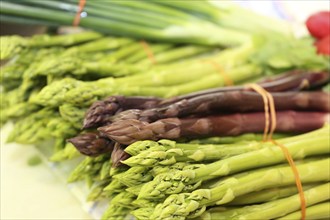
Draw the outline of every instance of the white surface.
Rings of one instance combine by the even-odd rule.
[[[59,220],[63,219],[68,220],[74,219],[79,220],[86,220],[91,219],[89,215],[83,211],[81,204],[70,191],[64,182],[54,174],[45,161],[38,165],[34,166],[29,166],[26,161],[33,156],[41,155],[33,146],[29,146],[16,144],[4,144],[5,138],[8,132],[9,128],[8,125],[5,129],[1,129],[1,186],[1,201],[0,220],[16,220],[20,219],[25,220],[31,219],[35,220],[39,219],[45,220],[50,219]]]

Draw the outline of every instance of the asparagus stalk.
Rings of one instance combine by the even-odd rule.
[[[108,120],[108,118],[115,114],[120,110],[123,110],[133,108],[140,108],[144,109],[152,107],[156,105],[160,100],[160,99],[152,97],[132,97],[116,96],[112,96],[100,101],[94,102],[87,112],[84,121],[84,128],[88,128],[95,127],[99,126],[99,124],[103,124],[103,121]]]
[[[124,220],[127,215],[128,212],[129,214],[130,209],[128,208],[117,205],[110,204],[106,210],[103,214],[101,218],[101,220]]]
[[[74,146],[70,143],[66,143],[63,149],[56,151],[49,159],[49,160],[54,162],[58,162],[66,160],[69,160],[73,158],[77,157],[81,155]]]
[[[225,144],[242,143],[250,141],[262,141],[263,137],[263,134],[252,133],[249,133],[245,134],[236,136],[220,137],[214,137],[198,139],[190,141],[189,142],[189,143],[196,144]],[[290,136],[286,134],[277,133],[272,135],[274,140]]]
[[[97,201],[103,199],[108,197],[106,196],[103,190],[103,189],[107,184],[110,181],[108,180],[103,180],[103,181],[95,183],[95,180],[93,184],[94,185],[90,192],[89,193],[87,197],[87,201]]]
[[[254,219],[258,218],[267,219],[273,219],[288,215],[293,212],[297,212],[300,208],[299,195],[297,194],[290,197],[285,198],[258,205],[248,206],[238,209],[229,210],[224,212],[219,213],[216,217],[221,220],[230,218],[233,219],[237,219],[241,218],[248,219]],[[304,192],[305,195],[307,208],[316,204],[326,202],[329,198],[329,191],[330,187],[329,182],[321,185],[314,187]],[[323,216],[321,211],[320,216]],[[325,207],[321,206],[324,207],[320,211]]]
[[[117,167],[121,165],[122,164],[121,162],[125,160],[129,157],[129,154],[126,153],[123,148],[119,143],[115,143],[111,156],[111,159],[113,163],[113,167]]]
[[[258,112],[256,113],[251,113],[233,114],[212,116],[197,118],[171,118],[161,119],[151,123],[141,121],[134,119],[120,120],[106,126],[100,127],[98,129],[102,134],[115,141],[124,144],[130,144],[138,140],[152,140],[167,139],[190,138],[200,138],[214,136],[235,136],[240,134],[253,132],[260,133],[264,130],[264,112]],[[277,121],[276,132],[291,133],[299,133],[311,131],[320,128],[326,123],[328,123],[329,113],[313,112],[280,111],[276,113]]]
[[[197,62],[187,67],[173,68],[174,70],[158,71],[156,75],[154,71],[149,71],[146,73],[128,77],[124,77],[115,79],[111,78],[106,78],[88,83],[84,83],[78,80],[64,79],[56,82],[43,88],[41,92],[31,101],[43,105],[49,105],[54,106],[59,105],[65,102],[73,103],[77,105],[88,105],[100,98],[116,93],[120,93],[126,95],[138,94],[143,95],[170,96],[178,95],[202,89],[219,86],[224,84],[223,77],[210,65],[206,65],[202,63]],[[248,65],[235,68],[230,71],[231,77],[234,82],[238,82],[244,80],[260,75],[261,73],[260,69],[254,65],[246,64]],[[230,64],[230,60],[234,57],[246,57],[250,51],[250,47],[245,47],[236,48],[221,52],[217,60],[226,66]],[[58,90],[59,86],[68,88],[68,90]],[[153,87],[142,88],[140,86],[151,86]],[[206,73],[214,73],[207,76],[205,76]],[[188,78],[191,83],[186,82]],[[52,97],[51,102],[49,96]]]
[[[168,219],[172,216],[184,218],[188,216],[192,217],[196,217],[202,214],[208,206],[215,205],[222,205],[232,201],[236,197],[247,193],[277,186],[283,186],[295,183],[295,177],[289,165],[284,167],[274,168],[252,172],[244,176],[235,178],[235,177],[224,180],[222,182],[219,186],[211,189],[201,189],[188,193],[178,194],[169,196],[162,204],[156,206],[152,219]],[[329,176],[326,174],[329,172],[330,158],[318,161],[299,165],[297,167],[302,183],[310,183],[324,181],[329,181]],[[329,199],[329,194],[316,199],[319,202]],[[329,183],[322,185],[322,191],[325,187],[329,187]],[[263,218],[267,219],[277,217],[272,215]],[[313,172],[309,172],[309,170],[318,170],[320,173]],[[296,200],[296,207],[299,207],[299,202]],[[295,194],[294,199],[300,199]],[[250,213],[254,216],[257,217],[256,213]],[[318,187],[305,191],[308,192]],[[310,199],[308,194],[306,198]],[[224,214],[223,216],[230,217]],[[308,204],[314,204],[306,202]],[[262,212],[266,212],[264,209]]]
[[[297,186],[293,185],[294,186],[289,186],[279,187],[268,189],[262,190],[255,192],[250,193],[240,196],[236,197],[233,201],[229,202],[228,205],[236,205],[234,206],[241,205],[245,205],[262,203],[271,201],[287,197],[293,195],[297,193]],[[316,184],[304,184],[303,188],[306,190],[316,186],[317,185],[321,185],[318,183],[314,183]]]
[[[174,164],[178,162],[201,162],[214,161],[233,156],[261,149],[263,147],[262,144],[256,142],[248,145],[239,146],[231,147],[227,147],[220,145],[199,145],[194,149],[187,149],[181,148],[178,144],[177,148],[167,149],[166,148],[160,149],[151,148],[150,150],[144,151],[137,155],[126,159],[123,163],[130,166],[145,166],[149,167],[159,165],[170,165]]]
[[[162,149],[163,145],[164,147],[168,147],[168,149],[174,148],[176,146],[176,142],[169,140],[165,140],[165,139],[157,142],[148,140],[140,141],[135,142],[125,148],[125,152],[133,156],[135,156],[144,151],[146,151],[152,149]]]
[[[148,219],[149,219],[151,214],[152,214],[153,210],[153,208],[149,207],[144,207],[146,208],[142,208],[136,209],[132,211],[131,212],[132,215],[135,215],[133,216],[139,220]]]
[[[126,188],[126,191],[131,193],[137,196],[139,195],[140,191],[144,184],[145,183],[138,185],[137,185],[130,187]],[[132,203],[135,203],[133,204],[139,207],[145,207],[145,203],[146,204],[152,203],[151,200],[142,199],[140,200],[136,200]]]
[[[111,203],[112,205],[117,206],[125,207],[130,209],[134,208],[134,205],[132,203],[136,198],[136,196],[134,194],[124,191],[118,194],[114,197],[112,198]]]
[[[12,142],[14,141],[18,143],[29,144],[31,144],[39,142],[44,140],[50,136],[52,132],[48,129],[43,129],[48,126],[46,125],[49,123],[49,119],[55,116],[57,116],[52,109],[45,108],[40,110],[17,122],[15,124],[13,129],[9,135],[7,140],[8,142]]]
[[[135,52],[134,53],[129,55],[125,58],[125,62],[134,64],[138,66],[144,66],[149,68],[150,67],[156,64],[160,64],[175,61],[177,61],[173,59],[172,60],[170,55],[167,54],[176,49],[175,45],[171,44],[157,43],[158,44],[150,43],[146,43],[147,47],[146,49],[145,45],[145,41],[140,41],[140,49]],[[162,59],[156,58],[156,56],[160,56],[158,55],[165,57]],[[180,55],[185,56],[185,54],[181,53],[180,54]],[[146,61],[143,63],[141,62]]]
[[[85,155],[94,156],[96,155],[95,151],[99,154],[107,153],[108,152],[112,152],[114,148],[114,142],[111,141],[99,135],[98,133],[88,132],[89,133],[84,133],[76,137],[68,139],[68,141],[74,145],[80,153],[84,154]]]
[[[138,103],[139,97],[134,97],[122,98],[121,96],[119,101],[117,96],[106,98],[103,103],[103,101],[97,102],[91,106],[86,115],[85,120],[86,128],[99,126],[104,125],[111,122],[111,118],[116,112],[109,107],[109,109],[103,107],[101,112],[97,112],[93,109],[103,105],[106,106],[114,105],[110,103],[115,101],[116,109],[120,108],[124,110],[131,109],[145,109],[143,100]],[[325,72],[313,73],[297,73],[293,72],[291,73],[287,73],[282,75],[276,79],[270,81],[262,82],[259,84],[268,90],[276,92],[289,90],[293,89],[295,90],[299,88],[302,89],[306,86],[305,82],[309,82],[308,86],[314,87],[324,83],[329,80],[329,74]],[[174,106],[178,103],[182,103],[185,100],[194,100],[194,98],[203,97],[204,95],[219,94],[227,90],[242,90],[244,87],[239,87],[226,87],[213,90],[208,90],[200,92],[194,93],[180,97],[163,100],[159,103],[155,102],[155,105],[149,105],[146,109],[154,108],[163,109],[167,109],[167,106]],[[125,114],[138,114],[141,112],[134,110],[129,111]]]
[[[28,46],[31,47],[41,47],[62,46],[70,46],[83,43],[90,41],[96,40],[102,37],[103,37],[103,35],[97,32],[90,31],[87,31],[83,32],[65,35],[57,35],[53,36],[47,35],[36,35],[32,37],[28,40]]]
[[[308,207],[306,207],[306,219],[326,219],[329,215],[329,202],[322,202]],[[232,208],[223,207],[219,206],[220,207],[215,207],[210,209],[206,211],[200,216],[196,218],[192,218],[195,220],[213,220],[226,219],[221,215],[224,213],[228,213]],[[300,211],[293,212],[283,217],[277,218],[276,219],[298,220],[301,219],[301,211],[299,210]],[[236,211],[239,209],[235,209]]]
[[[163,64],[168,63],[172,61],[180,62],[180,60],[185,59],[199,55],[206,52],[210,52],[212,48],[213,47],[194,46],[196,45],[192,46],[188,45],[190,46],[186,46],[175,48],[170,48],[172,49],[159,54],[155,54],[154,58],[156,59],[157,64]],[[139,61],[136,65],[147,65],[151,62],[149,58],[143,58],[145,59]]]
[[[136,110],[122,112],[113,116],[112,119],[114,121],[124,119],[135,119],[150,122],[165,118],[182,117],[193,115],[209,115],[222,112],[245,112],[262,111],[264,107],[262,99],[259,93],[244,91],[233,91],[231,92],[225,92],[202,95],[197,97],[176,102],[165,107],[147,109],[138,111]],[[274,103],[277,111],[292,110],[304,111],[304,110],[329,112],[330,108],[329,93],[321,92],[290,92],[285,93],[271,93],[274,99]]]
[[[83,119],[85,114],[86,109],[82,108],[78,108],[74,106],[66,104],[59,107],[59,112],[62,118],[70,122],[75,128],[80,129],[82,124]]]
[[[40,92],[40,93],[33,97],[31,97],[29,101],[32,103],[36,103],[45,106],[58,106],[64,98],[65,93],[70,90],[74,88],[79,87],[83,85],[83,82],[72,78],[64,78],[64,79],[57,81],[53,82],[50,87],[49,85],[43,88]]]
[[[266,78],[268,80],[262,80],[261,82],[257,83],[266,90],[270,92],[292,91],[301,90],[306,90],[306,89],[318,87],[323,85],[329,81],[330,74],[325,71],[314,72],[296,71],[297,70],[281,74],[270,79]],[[233,87],[225,87],[200,91],[193,93],[181,96],[176,99],[180,100],[195,97],[200,95],[204,95],[212,93],[227,91],[240,90],[245,89],[240,86],[235,86]],[[173,102],[171,99],[168,101]],[[165,104],[168,102],[166,100]]]
[[[140,198],[146,198],[163,197],[167,194],[174,194],[179,192],[192,190],[199,186],[203,181],[226,175],[240,172],[249,169],[270,165],[277,164],[285,161],[285,158],[281,149],[277,146],[265,148],[255,151],[231,157],[212,163],[206,165],[206,166],[193,170],[184,170],[156,176],[153,181],[148,183],[141,189]],[[285,143],[285,145],[294,159],[302,158],[314,155],[325,154],[329,152],[329,145],[328,126],[325,127],[318,130],[319,136],[312,138],[304,138],[306,134],[296,136],[300,138],[300,139],[290,143]]]
[[[131,168],[124,172],[113,176],[114,179],[117,179],[124,184],[129,187],[131,187],[145,183],[150,181],[154,178],[153,177],[149,171],[150,171],[150,168],[145,167],[141,166],[134,166],[136,167],[131,167]]]
[[[25,39],[19,36],[13,36],[9,37],[7,36],[3,36],[0,41],[1,43],[1,47],[0,60],[4,60],[13,57],[13,55],[18,54],[23,48],[27,43]]]
[[[330,202],[328,201],[329,202],[324,202],[320,203],[307,207],[306,212],[306,219],[326,219],[330,217]],[[301,212],[299,211],[297,211],[277,219],[282,220],[297,220],[301,219]]]
[[[200,168],[206,165],[204,164],[192,164],[184,162],[179,162],[172,165],[167,166],[163,166],[157,165],[159,166],[154,166],[151,171],[152,175],[155,177],[160,174],[163,173],[170,173],[176,171],[182,170],[195,169]]]
[[[109,161],[109,159],[110,155],[106,154],[93,158],[91,157],[85,157],[83,161],[79,164],[76,167],[71,173],[69,177],[68,178],[68,182],[74,182],[86,178],[86,176],[96,177],[99,173],[104,163],[105,162]]]
[[[64,55],[68,55],[80,53],[91,53],[95,52],[102,51],[112,50],[124,47],[133,41],[131,40],[133,39],[126,38],[122,38],[112,37],[106,36],[108,37],[103,37],[99,39],[93,40],[92,42],[88,42],[83,44],[69,47],[64,53]]]
[[[77,134],[77,130],[74,128],[70,122],[68,122],[59,116],[55,118],[48,119],[47,128],[50,132],[50,134],[54,137],[63,138],[67,138]],[[44,137],[47,138],[49,137]]]
[[[22,102],[15,105],[10,106],[2,111],[1,117],[6,118],[6,119],[9,118],[13,119],[27,116],[28,115],[39,110],[40,110],[40,106],[26,102]]]
[[[110,183],[103,189],[107,194],[108,195],[114,195],[114,194],[122,192],[126,187],[124,184],[117,179],[112,179]]]
[[[89,41],[97,39],[102,37],[102,34],[96,32],[86,31],[87,32],[75,33],[77,34],[63,35],[54,36],[44,35],[36,35],[30,38],[24,38],[17,36],[7,36],[1,37],[1,54],[0,58],[1,60],[9,58],[21,51],[21,49],[28,47],[40,47],[63,46],[69,46]],[[9,3],[5,2],[2,2],[2,5],[6,6]]]

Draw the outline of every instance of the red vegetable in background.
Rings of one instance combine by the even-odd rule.
[[[317,49],[317,51],[319,54],[330,55],[330,35],[329,35],[325,37],[315,43],[315,45]]]
[[[306,24],[307,27],[309,31],[312,36],[318,39],[321,39],[329,35],[330,35],[330,12],[328,11],[322,11],[312,15],[307,19]]]

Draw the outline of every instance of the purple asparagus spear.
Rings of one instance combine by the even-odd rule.
[[[128,145],[140,140],[178,139],[179,138],[200,138],[214,136],[234,136],[246,133],[258,133],[263,132],[265,124],[265,117],[263,112],[258,112],[256,113],[243,113],[213,116],[198,118],[168,118],[159,120],[152,123],[145,122],[133,119],[124,120],[115,122],[107,126],[101,127],[98,130],[107,137],[119,143]],[[277,124],[275,132],[292,133],[296,133],[307,132],[322,127],[324,123],[329,122],[329,113],[322,112],[306,112],[284,111],[276,112],[277,120]]]

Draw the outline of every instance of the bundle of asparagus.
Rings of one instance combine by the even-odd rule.
[[[151,43],[148,50],[152,50],[156,65],[148,56],[148,52],[141,43],[127,38],[119,38],[104,36],[94,32],[83,32],[64,36],[51,36],[45,35],[29,38],[7,37],[2,38],[1,42],[4,46],[1,52],[2,59],[12,57],[8,63],[1,71],[1,85],[3,86],[1,107],[2,111],[1,118],[2,125],[9,120],[16,121],[14,131],[10,136],[9,140],[25,144],[34,144],[44,140],[56,138],[54,160],[68,159],[78,155],[74,147],[64,140],[78,134],[87,107],[95,101],[111,95],[137,95],[166,97],[179,96],[174,99],[164,100],[157,98],[132,98],[128,101],[118,96],[114,99],[122,99],[127,104],[119,103],[119,105],[128,105],[124,109],[136,108],[142,101],[145,108],[150,108],[160,101],[160,106],[164,106],[190,97],[178,95],[214,87],[226,85],[225,77],[215,66],[203,61],[214,60],[220,64],[234,83],[240,83],[265,74],[265,70],[260,69],[264,64],[250,60],[249,56],[256,52],[257,46],[250,43],[234,48],[221,49],[200,46]],[[327,80],[328,76],[326,72],[317,74],[305,75],[293,74],[278,80],[280,84],[286,85],[288,90],[307,86],[301,82],[307,80],[312,86],[322,84]],[[322,61],[323,57],[316,56],[309,63],[315,65],[315,60]],[[88,128],[93,126],[87,117],[84,127]],[[319,64],[318,69],[324,69],[323,64]],[[276,84],[270,85],[277,91]],[[108,101],[110,105],[118,101]],[[200,94],[191,94],[191,98]],[[90,154],[88,148],[84,154]],[[86,143],[87,139],[78,143]],[[94,138],[101,136],[97,134]]]
[[[208,206],[230,203],[237,197],[238,201],[245,196],[260,191],[261,196],[267,196],[262,190],[270,190],[275,191],[276,198],[291,202],[297,198],[296,189],[291,186],[294,182],[293,174],[288,164],[283,171],[276,168],[264,171],[246,177],[246,185],[239,189],[232,199],[229,194],[236,185],[230,175],[247,170],[286,162],[283,154],[279,147],[271,143],[262,143],[254,141],[223,145],[206,144],[208,145],[178,143],[167,140],[161,140],[157,142],[140,140],[158,140],[162,138],[176,139],[222,135],[236,135],[248,132],[262,132],[264,127],[264,116],[262,100],[260,95],[243,86],[237,86],[203,91],[168,99],[162,99],[151,97],[133,97],[113,96],[93,104],[87,112],[84,123],[85,128],[98,128],[100,132],[97,137],[90,135],[85,139],[87,133],[70,139],[80,152],[92,156],[102,154],[105,149],[112,150],[105,145],[93,147],[93,142],[104,140],[129,145],[126,149],[118,148],[122,153],[112,156],[112,163],[127,165],[131,168],[123,167],[124,171],[112,176],[107,183],[96,182],[97,199],[104,198],[112,199],[108,208],[104,214],[103,219],[124,219],[129,211],[138,219],[185,219],[200,216],[203,212],[203,219],[213,215],[213,219],[222,214],[218,210],[211,214],[204,213]],[[311,73],[293,72],[259,83],[268,90],[272,92],[277,111],[277,132],[304,132],[321,128],[329,119],[329,94],[325,92],[293,92],[292,90],[317,87],[327,82],[329,77],[328,72]],[[295,159],[318,155],[327,155],[329,147],[328,126],[318,131],[307,134],[278,140],[287,147]],[[301,178],[307,190],[317,186],[323,181],[328,181],[329,177],[326,169],[320,180],[311,175],[309,180]],[[253,179],[264,181],[277,173],[292,177],[273,181],[273,185],[268,183],[264,185],[260,184],[260,188],[253,187],[256,183]],[[302,169],[298,168],[304,174],[306,169],[313,169],[313,163],[304,164]],[[281,194],[272,187],[290,187]],[[209,200],[199,208],[196,198]],[[329,197],[325,197],[307,204],[312,205],[324,201]],[[218,190],[225,190],[218,188],[224,184],[228,188],[221,195]],[[279,217],[285,214],[278,214],[264,215],[268,218]],[[288,214],[299,209],[299,201],[295,205]],[[243,199],[242,205],[256,204],[254,199],[251,203]],[[259,209],[266,212],[268,207],[266,203]],[[200,188],[201,190],[190,196],[186,194]],[[268,202],[274,198],[269,196],[260,202]],[[212,200],[207,195],[220,195]],[[220,112],[226,113],[221,116],[211,116]],[[224,218],[236,218],[230,213]],[[227,113],[236,111],[241,113],[234,115]],[[228,185],[222,176],[228,177]],[[322,189],[321,193],[325,193],[326,184]],[[209,190],[204,194],[200,194],[205,189]],[[213,183],[217,177],[219,184]],[[90,193],[95,196],[95,189]],[[241,189],[247,190],[239,194]],[[327,159],[323,163],[330,163]],[[204,120],[208,120],[206,126]],[[277,200],[274,204],[280,204]]]
[[[199,63],[200,57],[218,57],[220,49],[202,46],[186,45],[159,44],[153,43],[148,45],[158,63],[152,63],[144,47],[140,42],[127,38],[119,38],[104,36],[95,32],[82,32],[82,33],[59,36],[40,35],[29,38],[13,37],[1,37],[1,58],[10,59],[1,71],[1,125],[10,120],[15,121],[15,127],[8,140],[26,144],[36,144],[43,140],[56,139],[55,160],[70,158],[77,155],[74,147],[64,140],[79,133],[86,108],[92,102],[106,95],[120,93],[116,90],[124,90],[125,84],[128,88],[126,93],[131,94],[130,89],[139,89],[136,79],[142,79],[141,86],[152,74],[159,85],[166,85],[163,90],[167,89],[169,85],[181,83],[184,87],[184,71],[181,78],[174,78],[170,83],[169,79],[175,75],[170,73],[171,68],[164,65],[169,65],[179,72],[181,63]],[[196,71],[196,79],[209,71],[215,71],[210,68],[204,71],[201,67]],[[113,85],[118,84],[123,86],[113,91],[109,91],[110,82]],[[154,87],[148,87],[146,93],[152,94]],[[190,87],[191,92],[200,88],[198,84],[196,88]],[[88,94],[89,89],[93,89],[93,94]],[[128,56],[134,51],[135,56]],[[212,79],[217,74],[213,73]],[[99,91],[94,91],[96,86]],[[205,84],[206,87],[213,86]],[[135,94],[139,94],[138,90]]]
[[[109,169],[111,162],[107,159],[102,161],[102,166],[91,165],[97,162],[106,155],[87,159],[78,166],[71,176],[71,180],[80,177],[94,180],[94,187],[89,198],[98,200],[104,198],[112,199],[102,219],[123,219],[130,212],[138,219],[184,219],[188,218],[207,219],[236,219],[241,218],[253,219],[261,217],[265,219],[272,219],[281,217],[289,219],[292,215],[300,219],[300,204],[295,183],[295,177],[280,148],[271,142],[247,141],[244,136],[233,138],[229,142],[225,138],[217,144],[209,144],[213,141],[205,139],[203,144],[196,144],[197,141],[181,143],[169,140],[151,141],[139,141],[132,144],[124,150],[133,157],[121,161],[128,166]],[[307,208],[307,216],[320,216],[325,218],[329,217],[329,208],[324,204],[329,198],[329,125],[305,134],[288,137],[275,137],[279,143],[285,145],[295,160],[305,192]],[[101,181],[100,176],[110,176],[107,180]],[[90,165],[99,171],[86,169]]]
[[[90,156],[102,154],[105,149],[109,149],[106,144],[100,147],[100,143],[116,142],[125,145],[131,144],[139,140],[148,140],[194,138],[200,138],[214,136],[231,136],[245,133],[262,132],[264,128],[263,98],[258,94],[243,86],[227,87],[203,91],[168,99],[162,99],[151,97],[134,97],[112,96],[102,101],[95,102],[86,113],[84,124],[84,129],[97,129],[98,135],[83,134],[69,140],[82,153]],[[312,73],[306,72],[293,72],[282,75],[265,82],[259,84],[270,91],[277,91],[272,93],[277,112],[277,122],[276,131],[284,133],[307,132],[322,127],[329,117],[329,93],[320,91],[308,92],[294,92],[289,90],[303,89],[307,84],[309,89],[320,86],[329,80],[329,74],[325,72]],[[97,140],[106,140],[109,142],[101,142]],[[93,148],[93,142],[98,144]]]

